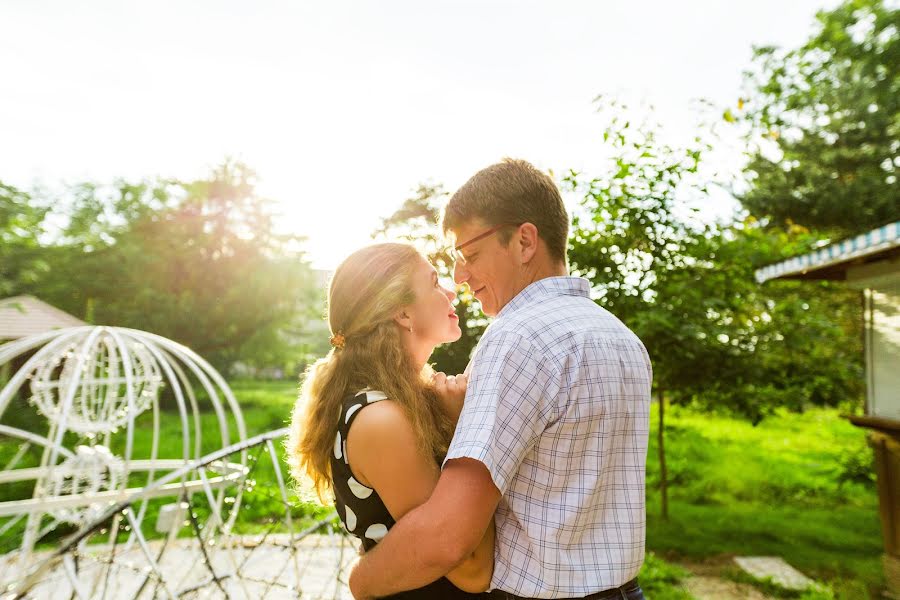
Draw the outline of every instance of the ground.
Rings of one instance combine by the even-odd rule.
[[[834,409],[812,409],[803,414],[779,413],[756,425],[724,414],[710,414],[673,406],[667,412],[666,442],[670,489],[670,519],[661,519],[655,411],[653,415],[647,466],[647,546],[650,553],[641,581],[653,591],[652,600],[700,599],[733,592],[743,599],[771,591],[762,583],[752,588],[732,570],[732,557],[740,555],[778,555],[804,573],[828,586],[831,597],[861,600],[877,597],[884,584],[880,561],[882,546],[870,451],[865,444],[865,432],[849,424]],[[296,382],[232,381],[250,436],[287,425],[297,389]],[[241,513],[240,528],[247,533],[264,529],[267,515],[283,506],[262,455],[256,487],[260,499]],[[161,456],[180,452],[180,423],[174,411],[162,411],[160,427],[167,445]],[[300,490],[290,507],[296,524],[328,512]],[[12,549],[17,542],[14,530],[0,537],[0,546]],[[0,444],[0,461],[4,464],[15,451]],[[201,424],[214,426],[216,414],[204,412]],[[148,441],[139,434],[135,440],[137,456]],[[215,439],[204,438],[204,451],[216,450]],[[0,496],[19,491],[7,486]]]

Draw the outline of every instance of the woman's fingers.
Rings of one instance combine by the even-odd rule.
[[[457,375],[447,375],[442,372],[435,372],[432,377],[432,382],[436,392],[442,395],[464,395],[467,384],[467,376],[463,374]]]
[[[448,377],[447,381],[449,389],[455,392],[464,393],[467,383],[467,377],[464,374]]]

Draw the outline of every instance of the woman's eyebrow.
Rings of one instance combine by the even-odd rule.
[[[438,275],[436,271],[437,270],[432,270],[431,274],[432,276],[432,280],[433,282],[437,282],[439,279]]]

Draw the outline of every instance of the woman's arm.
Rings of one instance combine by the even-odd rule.
[[[422,454],[418,447],[413,429],[401,407],[390,401],[380,401],[363,409],[354,421],[348,434],[347,455],[355,476],[363,484],[376,490],[395,520],[426,501],[432,493],[440,475],[440,470],[432,458]],[[473,553],[446,575],[454,585],[468,592],[479,592],[488,589],[493,570],[494,527],[492,520],[480,543]]]
[[[464,591],[474,593],[485,592],[489,587],[493,573],[494,557],[495,525],[492,519],[476,550],[462,563],[446,575],[454,585]]]

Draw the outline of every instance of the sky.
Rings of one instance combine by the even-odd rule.
[[[696,133],[696,100],[703,97],[718,106],[733,106],[740,95],[742,71],[750,65],[753,45],[799,46],[813,31],[815,11],[837,4],[828,0],[712,0],[478,1],[436,2],[388,0],[373,2],[182,1],[0,0],[0,180],[18,187],[153,177],[198,178],[227,157],[240,159],[259,172],[261,193],[277,202],[283,228],[307,236],[306,249],[315,267],[332,268],[351,250],[368,242],[381,217],[389,216],[421,182],[440,183],[451,192],[478,170],[506,156],[524,158],[558,174],[572,168],[590,173],[604,152],[594,100],[601,93],[640,106],[652,105],[667,136],[676,143]],[[726,168],[737,169],[734,155],[719,157]],[[726,197],[712,212],[734,209]]]

